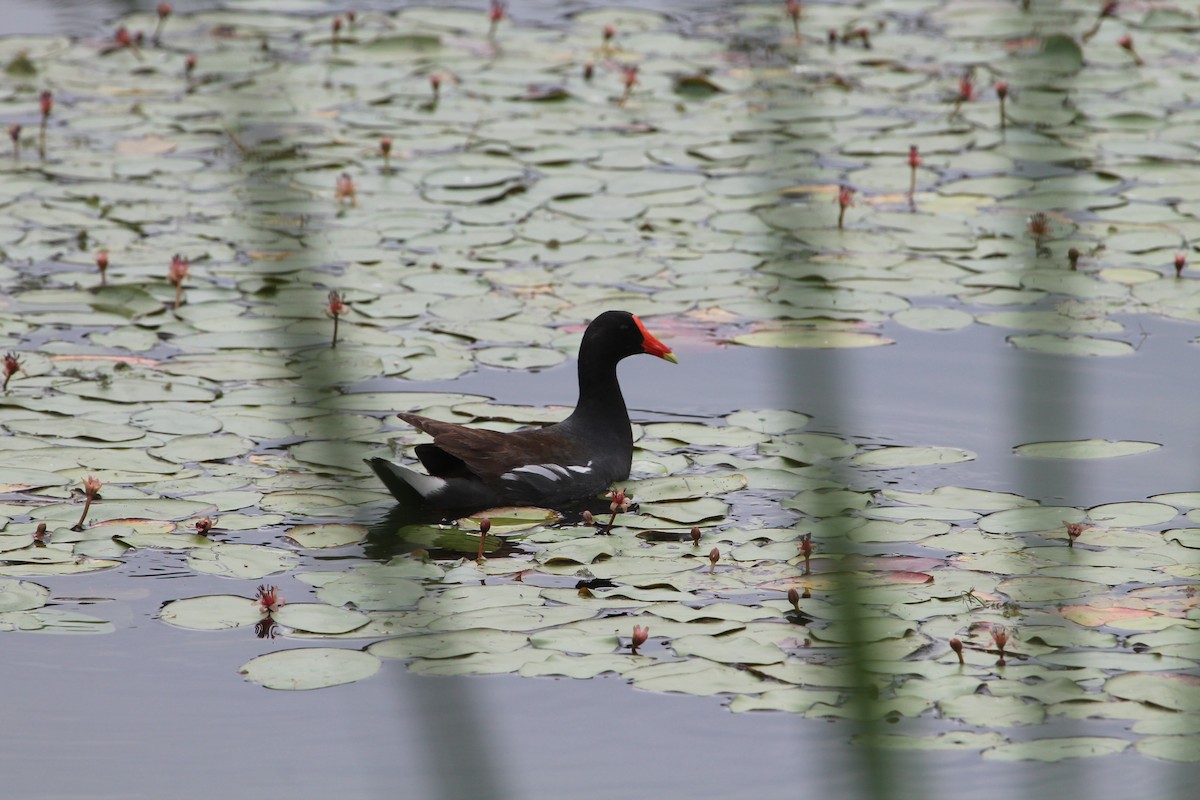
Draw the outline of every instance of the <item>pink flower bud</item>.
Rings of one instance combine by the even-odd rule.
[[[634,625],[633,632],[631,639],[630,649],[634,652],[647,641],[649,630],[648,626]]]

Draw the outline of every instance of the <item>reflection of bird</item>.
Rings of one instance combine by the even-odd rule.
[[[607,311],[593,320],[584,333],[578,358],[579,401],[569,418],[544,428],[505,433],[466,427],[407,413],[397,415],[434,439],[432,443],[416,445],[416,453],[429,474],[422,474],[378,457],[367,461],[397,500],[412,500],[414,491],[428,505],[443,511],[469,512],[502,505],[559,505],[595,496],[617,481],[628,477],[632,459],[632,430],[616,374],[617,363],[628,356],[644,352],[677,363],[673,352],[647,331],[639,317],[625,311]]]

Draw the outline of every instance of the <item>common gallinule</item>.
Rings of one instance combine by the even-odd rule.
[[[428,472],[428,476],[378,457],[367,461],[397,500],[411,500],[415,491],[429,506],[442,511],[470,512],[503,505],[534,505],[554,507],[593,497],[629,476],[632,459],[632,430],[616,372],[617,363],[628,356],[646,353],[677,363],[673,352],[647,331],[640,318],[628,312],[612,310],[599,315],[589,324],[582,338],[578,361],[579,401],[567,419],[547,427],[506,433],[466,427],[403,412],[397,416],[433,438],[433,442],[416,445],[416,454]]]

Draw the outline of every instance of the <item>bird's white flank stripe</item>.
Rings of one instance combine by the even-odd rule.
[[[591,472],[591,461],[586,465],[572,465],[565,467],[558,464],[538,464],[521,466],[501,476],[501,480],[520,480],[523,476],[517,473],[525,473],[529,475],[535,475],[548,480],[557,481],[572,477],[570,473],[586,474]]]

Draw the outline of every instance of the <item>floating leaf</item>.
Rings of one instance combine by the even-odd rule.
[[[784,660],[784,654],[777,646],[762,644],[752,639],[733,635],[722,637],[698,636],[685,636],[674,639],[670,645],[678,656],[697,656],[718,662],[734,664],[766,664],[779,663]]]
[[[367,530],[365,526],[333,523],[295,526],[288,530],[287,537],[301,547],[308,549],[321,549],[341,547],[361,542],[366,536]]]
[[[894,447],[881,448],[862,453],[854,457],[851,462],[856,466],[867,469],[885,469],[955,463],[975,459],[975,454],[957,448],[939,447]]]
[[[208,548],[196,549],[189,552],[187,559],[188,566],[200,572],[231,578],[248,579],[258,579],[292,569],[300,562],[297,556],[289,551],[258,545],[230,544],[220,543]]]
[[[291,690],[309,690],[355,682],[374,675],[380,669],[381,661],[371,654],[361,651],[326,648],[307,648],[279,651],[255,657],[241,667],[239,671],[246,679],[270,689]]]
[[[1140,454],[1159,449],[1162,445],[1148,442],[1093,439],[1038,442],[1020,445],[1013,449],[1017,455],[1044,458],[1073,459],[1086,459],[1109,458]]]
[[[496,653],[511,652],[524,647],[530,642],[527,636],[521,634],[489,629],[468,629],[394,638],[371,645],[367,651],[381,658],[396,658],[400,659],[419,658],[437,659],[442,658],[455,658],[475,653]]]
[[[195,630],[217,630],[255,625],[265,616],[257,601],[242,597],[230,595],[212,595],[171,601],[163,605],[159,613],[160,619],[172,625]]]
[[[353,631],[366,625],[370,620],[369,616],[357,611],[316,603],[287,603],[271,614],[274,621],[283,626],[304,632],[320,634],[341,634]]]
[[[996,746],[984,751],[982,755],[984,759],[996,761],[1032,761],[1057,762],[1071,758],[1090,757],[1109,755],[1121,752],[1129,746],[1129,742],[1123,739],[1112,737],[1086,736],[1073,736],[1075,737],[1041,738],[1019,742],[1012,742]]]

